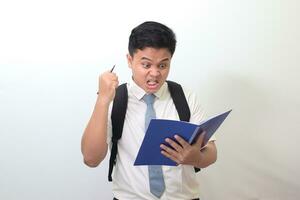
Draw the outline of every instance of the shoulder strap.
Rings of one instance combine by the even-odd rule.
[[[185,96],[182,88],[181,85],[175,82],[171,81],[167,81],[169,90],[174,103],[180,119],[181,121],[185,121],[189,122],[190,120],[190,110]],[[201,169],[194,167],[194,168],[195,172],[201,171],[199,170]]]
[[[167,81],[169,90],[177,111],[180,119],[182,121],[187,121],[187,123],[190,119],[190,110],[185,96],[182,88],[181,85],[175,82],[171,81]]]
[[[113,167],[116,161],[116,157],[118,149],[118,140],[121,138],[123,129],[124,121],[127,109],[128,95],[126,83],[121,85],[116,89],[116,91],[115,98],[114,98],[111,116],[112,130],[112,146],[109,163],[109,169],[108,180],[112,182],[112,175]]]

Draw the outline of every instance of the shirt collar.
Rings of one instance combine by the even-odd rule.
[[[132,80],[129,83],[129,85],[128,90],[139,100],[141,100],[146,93],[145,91]],[[165,92],[167,88],[167,83],[165,82],[157,92],[153,94],[158,98],[161,98]]]

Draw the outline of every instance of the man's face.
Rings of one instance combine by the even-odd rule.
[[[158,91],[163,84],[167,78],[169,73],[171,60],[172,56],[168,49],[164,48],[157,49],[155,48],[146,47],[146,48],[142,50],[137,50],[131,57],[128,53],[127,57],[129,66],[132,70],[133,79],[137,85],[141,87],[147,93],[154,93]]]

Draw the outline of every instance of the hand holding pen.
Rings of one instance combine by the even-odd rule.
[[[97,93],[101,99],[105,100],[105,102],[109,103],[113,100],[115,95],[115,91],[119,84],[117,75],[113,72],[115,65],[114,65],[110,71],[107,71],[100,75],[99,80],[98,92]]]

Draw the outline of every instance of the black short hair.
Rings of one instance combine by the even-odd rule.
[[[176,46],[176,37],[174,32],[168,27],[160,23],[152,21],[148,21],[139,25],[132,30],[129,39],[129,43],[128,47],[129,53],[132,56],[138,49],[142,50],[147,47],[158,48],[167,48],[170,52],[172,57],[173,53],[174,54]]]

